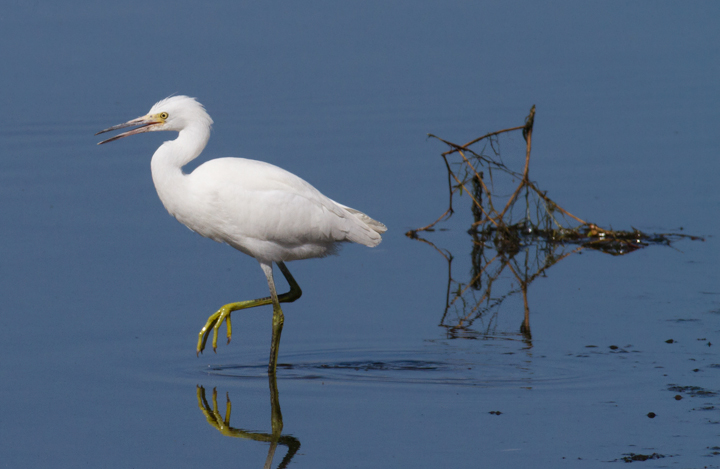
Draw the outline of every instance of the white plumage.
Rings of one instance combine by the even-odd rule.
[[[167,211],[193,231],[216,241],[226,243],[259,261],[267,277],[274,309],[274,323],[280,322],[279,331],[274,325],[270,372],[274,372],[282,320],[279,301],[294,301],[302,294],[284,265],[285,261],[322,257],[335,252],[339,242],[353,242],[373,247],[379,244],[385,225],[356,210],[337,203],[325,196],[304,180],[276,166],[264,162],[239,158],[223,158],[210,160],[188,174],[183,173],[182,167],[200,155],[209,138],[212,120],[200,103],[188,96],[173,96],[156,103],[147,115],[104,130],[100,133],[131,126],[140,126],[99,143],[104,143],[141,132],[167,130],[180,132],[176,139],[164,142],[153,155],[151,165],[153,180],[159,196]],[[228,340],[230,336],[230,313],[235,310],[270,303],[267,298],[226,305],[208,320],[199,337],[198,352],[202,351],[210,328],[214,329],[213,349],[215,348],[218,328],[225,319],[228,324]],[[291,285],[291,293],[277,296],[272,275],[272,262],[277,264]]]

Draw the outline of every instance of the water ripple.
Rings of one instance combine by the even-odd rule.
[[[278,366],[278,379],[317,380],[333,382],[418,383],[494,387],[576,386],[587,381],[588,374],[579,367],[566,362],[562,365],[539,360],[533,363],[509,355],[500,363],[481,362],[488,357],[473,355],[460,359],[441,354],[431,354],[426,351],[383,351],[333,350],[304,354],[286,355]],[[266,363],[256,361],[251,364],[234,364],[210,365],[203,371],[209,375],[240,378],[258,378],[267,376]],[[597,375],[592,379],[597,380]]]

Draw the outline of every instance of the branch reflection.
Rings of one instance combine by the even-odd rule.
[[[500,310],[507,300],[522,293],[523,317],[519,330],[527,345],[531,347],[530,309],[527,291],[529,285],[539,277],[544,276],[548,269],[567,257],[584,249],[583,246],[571,246],[539,240],[526,244],[498,242],[497,235],[491,236],[486,233],[472,231],[471,271],[469,281],[458,280],[453,274],[453,255],[446,249],[439,248],[431,242],[420,237],[414,238],[431,246],[446,259],[448,266],[448,280],[446,294],[446,304],[439,325],[446,329],[448,338],[473,338],[494,333]]]
[[[280,407],[276,379],[274,375],[269,375],[271,410],[271,433],[253,432],[230,426],[230,421],[232,405],[228,394],[226,394],[226,407],[224,419],[219,410],[217,400],[217,391],[214,387],[212,394],[212,408],[207,400],[204,386],[197,386],[197,392],[198,406],[205,416],[209,424],[214,427],[225,436],[263,442],[269,442],[270,446],[264,466],[265,469],[271,468],[274,455],[278,445],[286,446],[289,450],[278,466],[278,469],[286,468],[300,447],[300,441],[295,437],[288,435],[282,435],[283,423]]]

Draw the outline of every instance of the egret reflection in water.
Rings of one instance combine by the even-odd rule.
[[[228,437],[246,439],[270,444],[267,457],[263,467],[269,469],[272,465],[273,458],[278,445],[286,446],[288,450],[277,469],[286,468],[300,447],[300,441],[295,437],[288,435],[282,435],[283,423],[282,414],[280,408],[276,377],[270,373],[269,377],[271,412],[271,433],[254,432],[231,426],[230,423],[232,406],[229,394],[226,394],[226,401],[225,416],[221,414],[217,400],[217,391],[214,387],[212,394],[212,407],[208,402],[204,386],[196,386],[198,405],[210,425],[217,429],[221,434]]]

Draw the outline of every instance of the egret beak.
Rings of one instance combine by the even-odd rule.
[[[95,134],[96,135],[123,128],[134,126],[138,126],[137,128],[130,130],[98,143],[99,145],[132,135],[154,130],[156,125],[165,123],[162,120],[154,116],[147,115],[129,121],[125,123],[113,126],[103,130]]]

